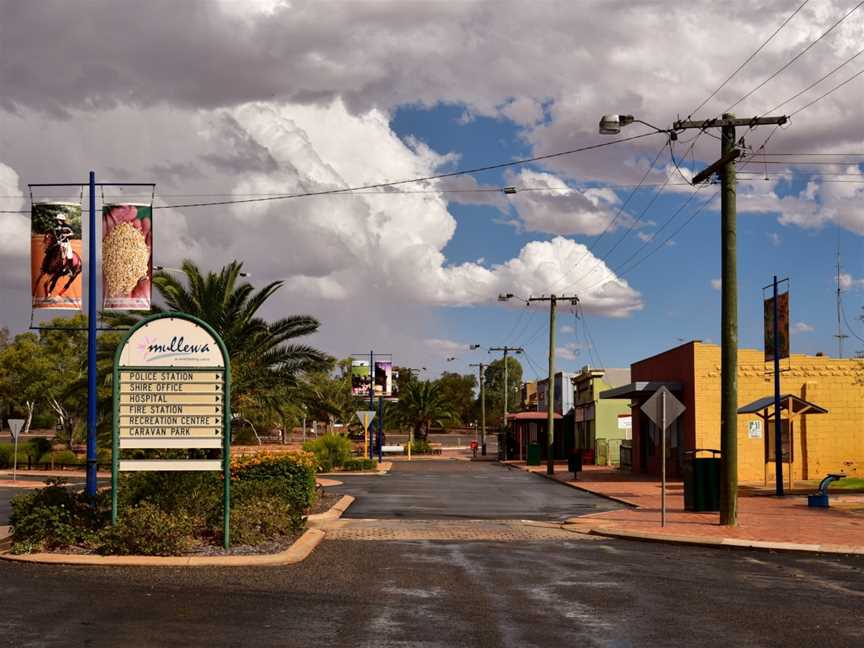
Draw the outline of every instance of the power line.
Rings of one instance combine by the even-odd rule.
[[[805,0],[793,13],[789,15],[773,33],[742,63],[725,80],[695,109],[690,114],[687,119],[691,117],[709,102],[720,90],[728,84],[731,79],[735,76],[772,41],[775,36],[798,14],[810,0]]]
[[[518,166],[539,161],[551,159],[602,148],[611,145],[632,141],[655,135],[659,132],[654,131],[638,135],[553,153],[527,158],[456,171],[414,178],[349,187],[258,198],[181,204],[157,206],[153,209],[189,208],[262,202],[363,191],[371,189],[378,189],[459,176],[470,175],[487,171]]]
[[[790,117],[796,115],[810,107],[844,86],[863,74],[864,74],[864,68],[847,79],[802,107],[791,113]]]
[[[769,82],[784,71],[793,64],[830,33],[850,16],[854,12],[864,4],[864,0],[862,0],[813,41],[780,68],[723,111],[728,114],[734,107],[738,105],[763,87]]]

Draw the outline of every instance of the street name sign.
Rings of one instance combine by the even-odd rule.
[[[665,527],[666,519],[666,429],[685,411],[685,407],[665,386],[661,386],[642,406],[642,410],[660,431],[661,444],[661,526]]]
[[[225,494],[225,534],[227,546],[230,499],[230,371],[227,350],[216,332],[204,322],[185,314],[167,312],[144,320],[131,329],[117,350],[114,369],[114,406],[112,468],[112,517],[116,523],[118,473],[128,471],[223,471]],[[221,458],[165,459],[121,457],[124,450],[171,450],[176,449],[222,450]]]

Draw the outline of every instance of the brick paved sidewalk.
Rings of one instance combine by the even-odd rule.
[[[660,527],[660,484],[644,476],[631,474],[604,467],[586,466],[578,481],[574,481],[565,464],[557,465],[554,479],[583,490],[626,501],[637,507],[587,515],[572,519],[575,524],[601,530],[630,532],[697,541],[720,541],[724,539],[817,546],[838,551],[846,549],[864,554],[864,495],[831,495],[831,509],[809,508],[805,496],[795,495],[780,498],[761,496],[738,496],[738,525],[734,527],[719,526],[719,513],[699,513],[683,511],[683,485],[681,481],[670,481],[667,485],[667,526]],[[507,462],[511,467],[545,474],[546,466],[527,466],[522,462]]]

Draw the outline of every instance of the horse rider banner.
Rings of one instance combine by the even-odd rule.
[[[102,211],[102,262],[103,306],[104,310],[151,310],[152,248],[152,205],[128,204],[105,204]]]
[[[82,275],[83,269],[82,244],[82,212],[80,204],[53,202],[33,203],[31,211],[31,255],[32,305],[34,309],[80,310],[82,305]]]

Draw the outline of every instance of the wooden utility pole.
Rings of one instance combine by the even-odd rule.
[[[734,526],[737,522],[737,369],[738,335],[737,291],[736,192],[736,171],[735,160],[740,153],[736,154],[736,126],[782,125],[788,121],[787,116],[739,119],[730,114],[724,114],[722,118],[699,121],[676,121],[673,125],[673,130],[721,128],[721,159],[693,178],[695,184],[708,179],[715,169],[719,171],[721,185],[721,435],[720,525]]]
[[[578,298],[574,296],[557,296],[553,294],[548,297],[529,297],[528,302],[543,301],[548,301],[550,305],[550,319],[548,367],[547,402],[547,467],[546,471],[548,475],[554,475],[554,407],[555,385],[555,360],[556,338],[556,313],[558,300],[570,301],[574,305],[578,303]],[[564,386],[562,376],[562,404]]]
[[[486,431],[486,415],[485,400],[484,377],[484,369],[489,366],[483,363],[478,363],[474,364],[470,364],[469,366],[478,368],[479,385],[481,408],[481,456],[486,456],[487,452]]]
[[[507,357],[509,352],[513,352],[518,354],[524,352],[523,347],[511,347],[506,345],[502,347],[490,347],[488,352],[503,351],[504,388],[503,403],[503,413],[504,417],[502,425],[504,430],[503,437],[504,444],[503,451],[503,458],[506,462],[508,458],[507,447],[507,426],[508,404],[508,374]]]

